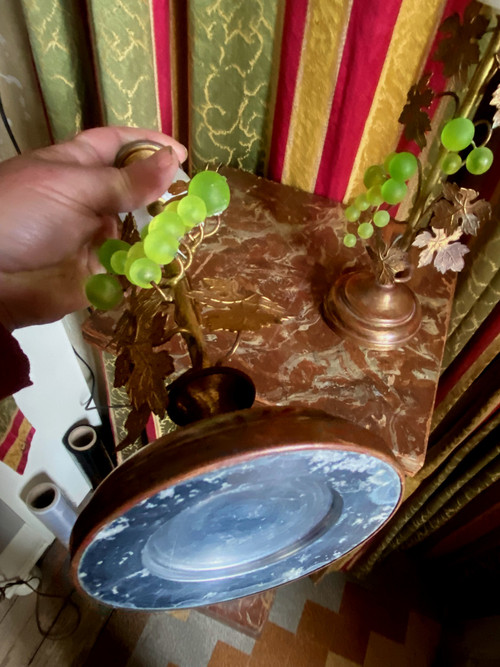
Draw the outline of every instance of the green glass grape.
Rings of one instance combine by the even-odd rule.
[[[458,153],[454,152],[449,152],[443,159],[441,164],[441,168],[444,173],[448,175],[451,175],[455,173],[461,168],[462,164],[462,159]]]
[[[157,263],[146,257],[133,260],[129,269],[127,277],[129,278],[130,282],[142,288],[148,289],[153,287],[151,283],[153,282],[157,283],[161,280],[162,274],[161,268]]]
[[[373,226],[368,222],[364,222],[366,223],[362,223],[358,226],[357,233],[360,238],[365,240],[370,238],[373,235],[374,231]]]
[[[387,179],[386,175],[383,165],[373,165],[368,167],[364,174],[363,181],[366,188],[369,189],[375,186],[380,185]]]
[[[391,177],[396,180],[405,182],[413,176],[417,170],[418,162],[417,164],[417,159],[411,152],[403,152],[399,153],[396,153],[391,160],[389,166],[389,173]]]
[[[168,264],[173,261],[179,247],[179,240],[173,235],[159,230],[155,230],[150,232],[150,233],[144,242],[144,250],[147,258],[158,264],[163,265]]]
[[[480,175],[488,171],[492,164],[493,160],[493,152],[487,146],[481,146],[473,149],[468,155],[466,159],[466,167],[469,172],[474,175]]]
[[[380,228],[384,227],[388,224],[390,220],[390,216],[387,210],[380,210],[375,213],[373,217],[373,221],[376,226]]]
[[[199,224],[205,220],[207,213],[205,202],[199,196],[188,194],[180,200],[177,210],[177,212],[181,218],[185,226],[188,230]]]
[[[361,211],[364,211],[369,208],[370,204],[365,193],[362,193],[356,197],[354,203],[357,208]]]
[[[357,239],[355,235],[351,233],[346,233],[343,239],[343,242],[346,247],[351,248],[355,246],[357,242]]]
[[[170,202],[165,206],[164,211],[168,211],[177,212],[177,210],[179,203],[180,200],[176,200]]]
[[[184,223],[178,214],[174,211],[169,211],[165,209],[164,211],[152,219],[149,225],[151,231],[160,231],[171,234],[177,238],[181,238],[185,234],[186,230]]]
[[[214,171],[206,170],[198,173],[193,177],[188,186],[188,194],[200,197],[205,203],[207,212],[207,216],[218,215],[224,211],[228,206],[230,201],[230,191],[225,177]]]
[[[459,117],[451,120],[446,123],[441,133],[441,141],[444,147],[451,151],[460,151],[469,146],[473,139],[475,131],[474,123],[470,119]]]
[[[103,310],[108,310],[117,306],[121,301],[123,297],[122,289],[119,282],[114,276],[106,274],[97,274],[89,277],[85,284],[85,291],[88,301],[96,308]]]
[[[144,244],[142,241],[134,243],[129,249],[128,252],[128,259],[136,259],[141,258],[145,256],[144,249]]]
[[[140,230],[140,236],[143,241],[145,239],[149,232],[149,228],[150,226],[151,225],[147,224]]]
[[[387,155],[384,161],[383,166],[384,170],[388,175],[389,173],[390,164],[393,158],[396,154],[396,153],[397,152],[393,151]]]
[[[128,275],[131,264],[137,259],[145,257],[144,246],[144,242],[135,242],[130,248],[127,254],[127,259],[125,265],[125,274],[129,279],[129,275]]]
[[[121,250],[127,250],[130,248],[130,244],[126,243],[126,242],[119,239],[107,239],[100,247],[97,252],[98,258],[104,268],[109,272],[113,272],[110,262],[112,256],[116,251]]]
[[[396,180],[391,178],[382,185],[381,190],[382,195],[385,202],[391,205],[398,204],[403,200],[407,193],[407,187],[405,183]]]
[[[378,206],[384,202],[381,192],[381,185],[374,185],[367,191],[366,195],[369,202],[372,206]]]
[[[127,251],[123,250],[118,250],[112,255],[110,263],[113,270],[115,274],[123,275],[126,273],[126,269],[125,269],[128,257]]]
[[[351,205],[347,207],[345,211],[345,215],[346,219],[350,222],[354,222],[358,220],[360,216],[360,211],[355,205]]]

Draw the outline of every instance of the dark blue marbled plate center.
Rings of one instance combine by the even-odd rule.
[[[262,456],[211,473],[198,476],[163,490],[138,504],[100,530],[86,549],[79,564],[78,577],[84,589],[99,600],[115,606],[139,609],[168,609],[206,605],[256,593],[303,576],[338,558],[362,542],[388,518],[399,501],[402,486],[397,472],[387,463],[367,454],[325,449],[306,449]]]

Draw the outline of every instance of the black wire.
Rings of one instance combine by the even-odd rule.
[[[0,94],[0,115],[2,119],[3,123],[11,141],[18,155],[21,155],[21,151],[8,121],[4,108],[1,96]]]
[[[95,399],[96,379],[95,374],[93,370],[86,360],[80,355],[76,349],[72,346],[73,351],[78,358],[87,368],[91,376],[91,384],[90,395],[84,407],[85,411],[89,411],[103,409],[110,409],[127,408],[131,406],[126,404],[120,405],[100,405],[96,403]],[[95,407],[89,405],[93,402],[95,403]]]
[[[0,586],[0,602],[6,598],[6,590],[11,587],[22,585],[26,585],[36,594],[35,617],[38,630],[43,637],[55,640],[60,640],[71,636],[79,627],[81,620],[81,611],[78,605],[71,599],[74,589],[71,590],[66,596],[62,595],[43,593],[29,583],[33,580],[38,580],[41,586],[41,578],[37,576],[32,576],[29,580],[17,579]],[[40,619],[39,602],[41,597],[49,598],[60,599],[64,602],[47,630],[42,628]],[[51,632],[63,611],[68,604],[72,606],[76,612],[76,620],[74,626],[68,631],[61,633]]]

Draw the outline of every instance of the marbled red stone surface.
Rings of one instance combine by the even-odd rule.
[[[344,225],[341,206],[327,199],[265,180],[244,172],[226,169],[233,199],[216,236],[206,239],[196,254],[190,272],[193,289],[199,286],[203,277],[237,277],[252,285],[258,292],[284,307],[288,317],[283,323],[242,335],[241,343],[230,364],[248,373],[255,382],[258,402],[265,404],[315,407],[353,421],[375,432],[387,441],[409,475],[414,475],[423,464],[454,285],[454,276],[438,274],[432,267],[416,269],[410,285],[418,295],[423,311],[422,326],[414,338],[402,348],[390,351],[377,351],[364,348],[353,341],[342,339],[324,323],[320,310],[322,300],[330,285],[344,270],[369,263],[362,247],[348,249],[343,244]],[[208,335],[208,347],[213,361],[231,345],[235,335],[221,332]]]
[[[198,611],[227,624],[239,631],[255,638],[259,637],[266,622],[275,597],[275,590],[269,590],[262,593],[218,604],[198,608]]]

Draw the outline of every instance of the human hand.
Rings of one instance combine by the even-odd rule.
[[[56,320],[68,313],[88,305],[83,286],[86,277],[99,269],[94,249],[105,239],[117,235],[117,214],[139,208],[158,198],[170,185],[180,163],[186,159],[186,149],[180,144],[162,133],[136,128],[106,127],[85,131],[70,141],[43,149],[0,163],[0,321],[9,329]],[[117,153],[124,144],[140,139],[151,140],[167,146],[146,160],[135,162],[120,170],[112,166]]]

